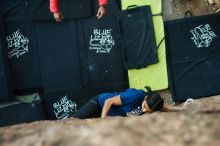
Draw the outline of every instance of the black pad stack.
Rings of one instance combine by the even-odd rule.
[[[167,45],[167,55],[169,75],[169,79],[171,91],[174,101],[183,101],[189,98],[196,98],[205,97],[218,94],[220,93],[220,42],[220,14],[212,14],[214,15],[209,15],[178,20],[172,21],[166,23]]]
[[[78,109],[79,108],[95,95],[104,92],[120,91],[124,89],[127,84],[126,74],[121,53],[122,54],[116,20],[116,12],[114,13],[109,13],[105,18],[98,20],[95,16],[90,18],[73,20],[73,19],[66,20],[62,23],[57,23],[54,21],[35,21],[38,44],[42,73],[42,79],[44,90],[43,97],[46,101],[47,112],[50,119],[60,118],[54,115],[53,108],[54,101],[57,101],[66,96],[76,103]],[[90,40],[91,36],[94,37],[94,29],[99,29],[103,30],[108,29],[102,37],[114,37],[112,38],[106,38],[106,42],[114,38],[114,42],[107,42],[112,44],[110,52],[103,52],[96,53],[97,51],[93,49],[89,50],[90,46]],[[108,44],[103,44],[104,51],[109,47]],[[111,10],[118,10],[118,7],[114,6]]]
[[[126,83],[126,74],[123,63],[121,46],[120,45],[119,34],[117,30],[116,13],[119,6],[115,5],[110,8],[108,7],[109,12],[107,16],[100,20],[97,19],[96,16],[83,19],[66,19],[61,23],[49,20],[42,21],[36,20],[35,22],[40,60],[42,75],[42,79],[44,90],[42,96],[45,102],[47,113],[49,119],[61,119],[67,115],[71,114],[72,110],[67,104],[61,105],[62,99],[66,97],[76,105],[77,110],[91,98],[95,95],[104,92],[120,91],[125,89]],[[95,53],[98,51],[93,49],[89,50],[90,46],[90,41],[91,35],[94,40],[94,29],[107,30],[103,36],[106,40],[104,43],[108,42],[109,44],[103,44],[103,49],[106,52],[110,45],[110,52]],[[55,103],[60,103],[60,107],[57,109],[53,108]],[[96,10],[97,13],[97,5],[93,5]],[[64,112],[66,106],[68,110]],[[59,108],[62,109],[58,112]],[[114,42],[110,42],[113,40],[114,38]],[[59,115],[55,114],[59,113]]]
[[[53,111],[53,103],[65,97],[71,97],[72,99],[77,105],[79,107],[85,103],[84,99],[81,70],[80,51],[78,44],[78,37],[76,33],[76,20],[67,20],[66,22],[59,24],[54,21],[36,21],[36,29],[38,41],[38,46],[39,50],[41,67],[42,73],[42,81],[44,89],[44,93],[42,95],[43,99],[45,99],[47,114],[49,119],[53,119],[60,118],[60,116],[56,117]]]

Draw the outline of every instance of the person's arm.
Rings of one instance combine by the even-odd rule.
[[[59,12],[59,9],[58,4],[59,0],[50,0],[50,10],[52,13]]]
[[[189,106],[194,103],[194,100],[190,98],[186,100],[181,107],[175,106],[168,106],[164,107],[162,111],[169,112],[169,111],[172,112],[177,112],[186,110],[188,107]]]
[[[50,0],[50,10],[53,14],[54,18],[57,22],[61,22],[63,20],[61,19],[65,19],[64,18],[60,10],[59,11],[59,7],[58,4],[59,0]]]
[[[108,1],[109,0],[98,0],[99,2],[99,6],[104,5],[106,5]]]
[[[99,19],[105,15],[106,13],[106,8],[105,8],[107,4],[108,0],[99,0],[99,8],[97,14],[97,18]]]
[[[186,110],[186,107],[184,106],[180,107],[174,106],[165,106],[162,110],[162,111],[167,112],[178,112]]]
[[[107,116],[110,109],[112,105],[117,106],[118,106],[122,105],[122,101],[121,100],[120,95],[116,96],[115,96],[106,100],[102,109],[102,111],[101,118],[105,118]]]

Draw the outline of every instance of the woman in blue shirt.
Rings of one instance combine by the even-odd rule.
[[[108,116],[132,116],[141,115],[148,112],[161,111],[166,111],[170,110],[175,111],[183,110],[183,108],[179,107],[164,107],[164,101],[159,94],[155,93],[154,94],[148,86],[147,88],[148,92],[142,91],[144,90],[139,90],[130,88],[124,91],[125,92],[104,93],[96,96],[89,101],[81,108],[77,112],[72,115],[72,117],[83,119],[91,118],[95,118],[99,117],[104,118]]]

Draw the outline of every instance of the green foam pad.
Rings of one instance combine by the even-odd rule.
[[[144,89],[145,86],[149,86],[154,90],[160,90],[168,88],[167,66],[166,61],[166,50],[164,36],[165,36],[164,31],[164,25],[162,16],[153,16],[153,20],[157,45],[159,45],[162,40],[163,40],[163,41],[159,47],[158,50],[159,63],[152,65],[142,69],[138,69],[130,70],[128,71],[129,83],[130,87],[133,88],[140,89]],[[162,11],[162,1],[160,0],[122,0],[122,8],[123,10],[127,9],[128,6],[135,5],[139,6],[150,5],[152,10],[152,14],[155,15],[160,14]]]

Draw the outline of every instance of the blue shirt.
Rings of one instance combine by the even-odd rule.
[[[101,106],[102,109],[106,100],[115,96],[120,95],[120,97],[122,104],[121,106],[112,106],[109,111],[108,115],[111,116],[126,116],[126,113],[131,111],[139,106],[141,106],[142,101],[143,101],[145,96],[145,92],[143,90],[139,90],[130,88],[123,92],[105,93],[99,95],[99,103]]]

